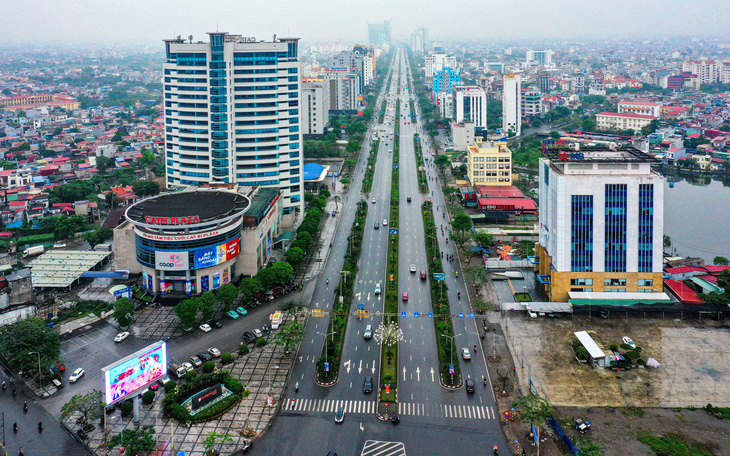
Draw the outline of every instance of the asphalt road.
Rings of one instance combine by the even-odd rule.
[[[374,112],[385,110],[385,121],[377,127],[386,129],[387,139],[393,133],[395,120],[400,122],[400,154],[399,293],[409,292],[409,302],[400,301],[400,311],[408,313],[399,322],[405,338],[400,344],[399,401],[400,425],[379,421],[375,414],[380,349],[375,339],[365,340],[362,332],[368,323],[375,329],[382,320],[377,316],[363,321],[351,316],[348,320],[338,382],[328,387],[317,386],[314,381],[315,363],[322,351],[329,318],[310,318],[293,370],[292,381],[301,385],[297,393],[290,383],[282,408],[272,427],[254,447],[252,454],[323,455],[332,450],[342,454],[384,455],[417,454],[479,454],[495,443],[506,449],[491,388],[482,386],[481,377],[488,374],[482,348],[468,362],[458,358],[464,377],[479,379],[475,394],[467,394],[463,388],[448,391],[439,384],[435,334],[432,320],[427,318],[431,305],[427,281],[420,280],[419,273],[427,268],[425,242],[420,207],[423,199],[432,198],[439,207],[438,216],[443,212],[444,200],[437,180],[431,181],[428,196],[418,193],[417,167],[413,147],[413,135],[422,125],[408,121],[411,79],[405,53],[398,52]],[[382,299],[374,294],[375,283],[385,279],[388,231],[382,223],[388,217],[392,162],[392,141],[381,139],[371,195],[366,196],[370,206],[363,239],[364,248],[360,261],[351,313],[361,304],[371,315],[383,309]],[[336,286],[348,242],[347,235],[353,222],[357,193],[353,192],[340,215],[341,219],[325,269],[320,277],[311,302],[311,308],[330,309],[336,296]],[[460,348],[480,344],[476,321],[467,317],[471,311],[463,281],[454,277],[459,265],[447,263],[445,271],[453,313],[464,312],[467,318],[454,318],[455,342]],[[360,189],[366,157],[363,153],[351,185],[353,189]],[[363,394],[362,385],[365,375],[374,377],[376,383],[373,394]],[[445,253],[455,253],[452,242],[446,243],[446,232],[436,240]],[[334,413],[340,406],[347,411],[342,424],[334,423]],[[402,119],[394,119],[396,97],[401,97]],[[412,275],[408,268],[415,263],[418,272]],[[436,170],[429,167],[429,176],[436,176]],[[368,151],[371,144],[367,141],[362,150]],[[413,315],[416,310],[422,315],[417,319]],[[462,300],[456,297],[460,289]]]

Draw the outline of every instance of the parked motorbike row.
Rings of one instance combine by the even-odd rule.
[[[301,285],[293,282],[286,285],[279,285],[272,288],[272,289],[265,292],[260,292],[256,295],[255,299],[248,304],[251,308],[255,308],[265,303],[273,300],[278,297],[283,296],[297,290],[301,288]]]

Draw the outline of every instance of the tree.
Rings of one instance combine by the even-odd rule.
[[[561,135],[560,134],[558,131],[550,131],[549,133],[549,137],[553,139],[557,139],[560,138]]]
[[[553,409],[547,400],[536,395],[530,394],[520,398],[513,402],[513,407],[519,411],[520,420],[527,421],[534,425],[538,432],[536,440],[539,442],[539,427],[546,422],[549,416],[553,413]],[[538,446],[537,454],[539,455],[539,443]]]
[[[295,321],[291,321],[283,326],[282,330],[274,334],[272,338],[271,338],[275,345],[285,348],[285,353],[290,353],[292,349],[300,343],[304,336],[304,331],[301,323]]]
[[[251,300],[262,288],[262,284],[258,279],[254,278],[244,278],[239,285],[239,290],[243,293],[246,300]]]
[[[147,180],[137,180],[132,184],[134,193],[138,196],[142,197],[149,196],[153,196],[159,194],[160,190],[160,186],[158,182]]]
[[[174,308],[174,311],[180,320],[185,330],[192,329],[198,314],[198,306],[194,299],[186,299],[177,304]]]
[[[230,309],[231,305],[238,296],[239,290],[233,284],[229,283],[220,287],[217,292],[217,297],[218,301],[222,304],[223,311],[227,311]]]
[[[289,263],[285,262],[279,261],[271,267],[274,271],[276,283],[287,283],[290,281],[293,274],[293,267]]]
[[[142,156],[140,160],[140,164],[143,168],[155,164],[156,158],[154,153],[148,150],[144,150],[142,154]]]
[[[74,395],[71,399],[62,406],[61,412],[61,419],[65,419],[76,413],[81,413],[81,420],[84,422],[92,421],[101,416],[104,405],[102,400],[103,396],[101,391],[95,389],[85,394],[82,393]]]
[[[294,266],[298,266],[301,262],[305,256],[305,252],[300,248],[297,247],[293,247],[288,250],[286,254],[286,258],[287,262]]]
[[[214,307],[217,301],[216,295],[211,291],[206,291],[199,297],[195,299],[196,304],[198,309],[202,314],[204,320],[209,320],[212,316],[214,312]]]
[[[349,153],[351,154],[360,150],[361,149],[361,145],[358,141],[354,140],[350,140],[347,145],[345,150]]]
[[[128,328],[132,323],[135,306],[128,298],[124,297],[116,301],[114,308],[114,317],[117,321],[120,327],[124,327]]]
[[[449,162],[449,158],[445,155],[438,155],[434,160],[435,165],[439,167],[440,168],[444,168]]]
[[[718,256],[713,259],[713,263],[714,265],[718,265],[725,266],[730,265],[730,261],[726,257]]]
[[[273,269],[273,267],[269,267],[261,270],[257,273],[256,278],[261,284],[264,289],[268,289],[272,286],[277,282],[276,273]]]
[[[488,282],[489,280],[489,275],[484,267],[480,266],[472,266],[465,269],[465,274],[466,278],[473,282],[475,287],[479,293],[482,289]]]
[[[470,217],[464,212],[460,212],[454,216],[451,224],[455,231],[455,233],[458,233],[464,236],[466,232],[472,228],[472,222]],[[459,244],[463,246],[464,242],[462,242]]]
[[[493,243],[493,238],[491,234],[481,231],[477,231],[472,234],[474,241],[481,247],[485,248]]]
[[[478,298],[477,297],[474,304],[474,308],[476,312],[482,315],[492,310],[492,305],[490,302],[482,300]]]
[[[207,456],[215,456],[219,455],[223,445],[226,442],[232,442],[233,439],[229,433],[219,434],[215,431],[214,431],[204,440],[206,449]],[[213,450],[217,442],[219,446],[217,450]]]
[[[153,426],[145,426],[139,429],[129,428],[123,430],[122,433],[113,436],[109,443],[110,448],[118,446],[125,447],[125,456],[132,456],[142,454],[147,454],[155,449],[155,440],[153,436],[155,432]]]
[[[75,180],[67,184],[56,187],[50,190],[49,201],[52,203],[72,203],[81,200],[85,200],[95,193],[92,183],[88,180]]]
[[[44,320],[34,317],[17,322],[9,326],[4,327],[0,336],[0,351],[4,356],[9,367],[15,371],[38,372],[38,356],[35,352],[40,353],[42,366],[48,366],[58,361],[60,353],[60,342],[58,332],[47,327]],[[42,369],[42,374],[47,377],[51,373],[46,369]]]
[[[203,372],[207,374],[213,372],[215,369],[215,363],[212,361],[208,361],[204,363],[202,367]]]
[[[101,244],[105,241],[113,236],[113,230],[110,228],[102,227],[95,231],[85,233],[84,238],[90,245],[92,249],[97,245]]]

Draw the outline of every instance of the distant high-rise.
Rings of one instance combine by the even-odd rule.
[[[544,50],[540,51],[528,50],[526,53],[526,66],[539,66],[548,67],[552,66],[552,58],[554,54],[554,50]]]
[[[450,56],[446,53],[442,51],[437,51],[430,54],[425,57],[425,80],[431,85],[433,81],[433,76],[436,72],[441,70],[445,67],[455,70],[459,68],[454,56]]]
[[[166,177],[168,186],[186,186],[210,183],[225,183],[280,188],[283,199],[284,213],[289,214],[303,209],[302,154],[302,134],[300,130],[300,82],[298,52],[298,38],[280,38],[267,42],[222,32],[209,33],[211,42],[187,42],[180,38],[165,40],[166,60],[163,64],[166,138],[165,143]]]
[[[452,88],[454,117],[455,122],[460,123],[466,122],[473,123],[477,131],[482,130],[487,128],[487,94],[484,88],[477,86],[457,86]]]
[[[391,41],[390,21],[388,20],[382,23],[378,24],[368,24],[369,40],[370,45],[375,46],[390,45]]]
[[[503,83],[503,114],[502,129],[506,132],[511,132],[518,136],[521,134],[521,101],[522,97],[521,90],[521,75],[512,73],[505,75]]]
[[[414,53],[420,54],[424,54],[426,50],[427,46],[428,38],[428,28],[422,27],[414,30],[411,35],[411,46]]]

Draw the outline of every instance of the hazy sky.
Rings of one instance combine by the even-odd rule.
[[[417,26],[427,26],[432,40],[471,39],[607,38],[613,36],[646,37],[728,35],[725,29],[730,21],[730,5],[727,0],[400,0],[243,0],[236,1],[193,0],[92,0],[38,0],[31,2],[16,0],[0,0],[0,34],[5,43],[74,42],[155,42],[178,35],[205,39],[205,32],[218,30],[268,40],[274,35],[301,37],[304,41],[339,40],[366,42],[368,24],[391,18],[393,37],[407,38]]]

